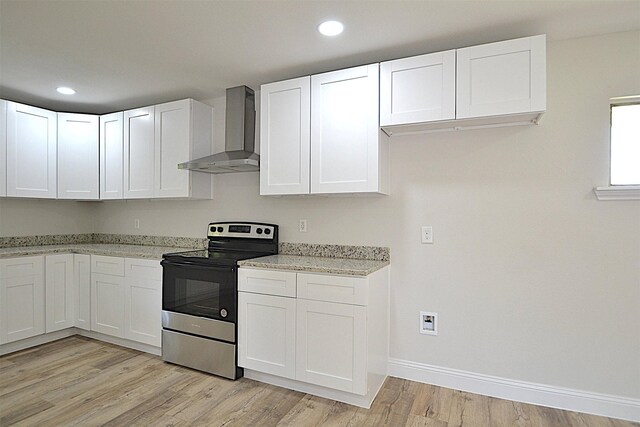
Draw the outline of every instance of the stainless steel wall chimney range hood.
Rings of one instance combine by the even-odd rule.
[[[178,164],[178,168],[214,174],[240,172],[250,172],[259,170],[259,155],[255,153],[255,95],[253,90],[245,86],[226,89],[225,147],[224,152]]]

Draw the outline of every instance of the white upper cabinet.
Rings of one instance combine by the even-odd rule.
[[[457,119],[477,117],[535,112],[540,112],[546,110],[546,35],[535,36],[465,48],[457,50]]]
[[[63,113],[58,113],[58,129],[57,172],[58,178],[57,199],[97,200],[99,183],[99,155],[98,151],[99,145],[99,117],[94,115]]]
[[[57,192],[56,182],[57,116],[55,112],[7,101],[7,196],[14,197],[56,198]]]
[[[310,76],[263,85],[261,89],[261,119],[260,134],[261,154],[260,177],[260,195],[306,194],[310,193],[310,145],[311,129],[310,124],[311,106],[310,97],[311,93]]]
[[[378,63],[311,76],[311,193],[323,194],[330,193],[350,193],[371,192],[388,193],[388,183],[381,167],[387,160],[388,147],[384,136],[380,135],[379,120],[379,68]]]
[[[455,119],[455,91],[456,85],[455,78],[456,56],[455,50],[423,55],[380,63],[380,126]]]
[[[190,99],[185,99],[155,106],[155,140],[154,197],[159,198],[190,198],[211,199],[211,175],[202,173],[195,173],[188,170],[178,169],[177,164],[212,154],[212,107]]]
[[[0,197],[6,196],[6,192],[7,188],[6,183],[6,129],[7,107],[7,101],[0,99]]]
[[[123,169],[124,161],[123,157],[124,139],[123,127],[124,119],[124,112],[118,112],[100,116],[100,199],[104,200],[111,199],[123,199]]]
[[[375,193],[388,194],[388,141],[386,135],[379,131],[379,82],[378,63],[265,85],[261,95],[261,195],[360,193]]]
[[[546,109],[546,35],[535,36],[385,62],[381,64],[380,126],[388,135],[409,133],[537,123]]]
[[[154,132],[154,106],[141,108],[124,112],[124,199],[147,198],[152,198],[154,194],[155,141]]]

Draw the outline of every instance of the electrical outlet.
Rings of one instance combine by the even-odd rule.
[[[305,219],[300,219],[299,222],[299,231],[302,232],[307,232],[307,220]]]
[[[135,229],[139,229],[140,227],[140,220],[138,219],[134,219],[134,227]]]
[[[438,336],[438,326],[437,313],[432,312],[420,311],[420,333],[423,334]]]
[[[433,231],[432,226],[422,226],[421,229],[421,240],[422,244],[432,244],[433,242]]]

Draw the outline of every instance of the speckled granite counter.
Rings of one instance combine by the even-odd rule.
[[[337,258],[331,258],[311,256],[283,255],[274,255],[264,257],[240,261],[237,263],[242,267],[250,267],[270,269],[285,270],[343,275],[358,276],[366,276],[388,265],[390,261]]]
[[[43,255],[59,253],[72,253],[137,258],[154,259],[161,260],[164,253],[194,250],[191,248],[184,248],[161,246],[151,246],[120,244],[109,244],[91,243],[89,244],[76,244],[54,245],[30,246],[0,248],[0,258],[5,258],[35,255]]]

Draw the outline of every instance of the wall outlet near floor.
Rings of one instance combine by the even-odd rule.
[[[424,244],[432,244],[433,242],[433,231],[432,226],[422,226],[421,229],[421,243]]]
[[[134,219],[134,227],[135,229],[139,229],[140,227],[140,220],[138,219]]]
[[[420,311],[420,333],[423,334],[438,336],[438,326],[437,313],[432,312]]]
[[[307,232],[307,220],[305,219],[300,219],[299,222],[299,231],[302,232]]]

